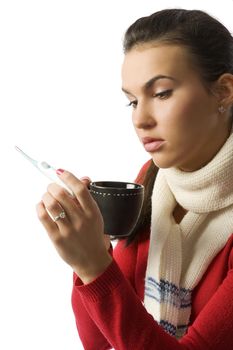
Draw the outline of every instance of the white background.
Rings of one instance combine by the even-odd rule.
[[[35,159],[45,160],[56,167],[64,168],[79,176],[89,175],[93,180],[110,179],[118,179],[124,181],[133,181],[140,167],[149,157],[142,148],[134,133],[131,123],[130,110],[126,108],[126,100],[121,91],[122,38],[125,30],[137,18],[167,7],[182,7],[190,9],[203,9],[221,20],[232,31],[233,0],[215,1],[156,1],[128,0],[120,1],[98,0],[80,1],[62,0],[0,0],[0,158],[1,162],[0,243],[0,348],[6,350],[20,349],[29,350],[49,349],[64,350],[76,350],[82,348],[76,329],[70,301],[72,282],[72,271],[58,256],[36,216],[35,206],[45,191],[49,181],[14,150],[16,144]]]

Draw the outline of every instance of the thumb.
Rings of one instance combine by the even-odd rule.
[[[87,186],[89,186],[90,182],[91,184],[91,180],[88,176],[84,176],[79,179]]]

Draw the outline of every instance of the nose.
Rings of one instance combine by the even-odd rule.
[[[148,129],[153,128],[157,123],[154,114],[153,108],[148,103],[141,101],[140,103],[138,100],[137,106],[133,112],[132,120],[133,120],[134,127],[138,129]]]

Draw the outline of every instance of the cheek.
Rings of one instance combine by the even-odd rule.
[[[182,134],[182,139],[195,138],[199,136],[202,130],[204,131],[209,122],[209,119],[211,112],[206,100],[201,94],[188,94],[181,96],[177,96],[177,98],[171,99],[171,102],[167,104],[165,112],[164,125],[164,131],[167,135],[169,137],[179,140]]]

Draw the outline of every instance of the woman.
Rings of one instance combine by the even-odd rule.
[[[38,216],[61,256],[74,269],[74,282],[72,302],[78,330],[85,349],[103,350],[112,348],[126,350],[159,349],[193,349],[231,350],[233,345],[233,187],[232,177],[233,165],[233,135],[232,130],[233,106],[233,40],[228,30],[215,19],[203,12],[178,9],[162,10],[139,20],[129,26],[124,39],[124,50],[125,54],[122,70],[123,89],[132,108],[132,118],[135,131],[151,158],[142,168],[136,180],[145,185],[146,195],[140,219],[132,235],[127,239],[120,240],[113,252],[108,239],[103,234],[103,220],[97,207],[86,187],[88,180],[80,180],[67,171],[59,170],[60,177],[75,193],[76,201],[72,200],[57,184],[51,184],[37,207]],[[57,218],[54,223],[48,215],[46,208]],[[63,209],[66,215],[58,216]]]

